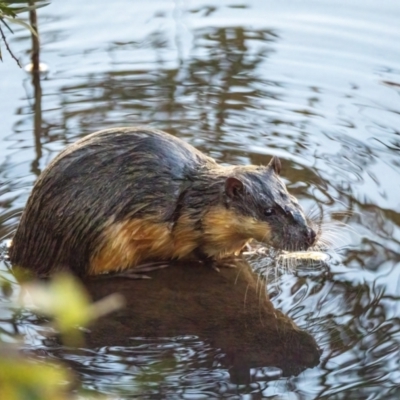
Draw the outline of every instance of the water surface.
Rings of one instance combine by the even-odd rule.
[[[321,206],[326,220],[335,219],[347,224],[336,237],[327,268],[304,268],[277,275],[266,285],[275,307],[289,315],[298,326],[312,334],[323,351],[320,365],[292,377],[283,377],[277,368],[252,369],[252,384],[233,384],[226,367],[218,362],[221,351],[193,336],[155,339],[132,338],[132,346],[68,351],[45,340],[32,315],[21,319],[17,329],[25,335],[27,349],[49,351],[50,356],[72,360],[85,388],[129,398],[137,395],[188,396],[195,398],[231,395],[254,397],[280,395],[286,398],[326,398],[395,399],[400,397],[400,72],[400,3],[392,1],[238,1],[146,1],[83,2],[54,0],[48,7],[38,10],[43,62],[49,65],[49,73],[42,81],[42,123],[40,143],[34,137],[33,91],[29,76],[4,53],[0,86],[1,131],[0,138],[0,239],[10,238],[39,171],[67,144],[98,129],[127,125],[148,125],[173,133],[225,164],[266,164],[273,154],[282,158],[284,180],[306,210]],[[25,64],[29,62],[29,33],[17,28],[9,43]],[[12,332],[12,310],[3,309],[3,331]],[[254,268],[266,266],[261,257],[253,260]]]

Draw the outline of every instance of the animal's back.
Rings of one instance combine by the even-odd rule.
[[[39,272],[47,272],[51,269],[68,267],[79,273],[85,273],[91,259],[103,240],[102,236],[107,227],[117,226],[119,222],[136,220],[141,218],[160,223],[168,223],[173,219],[179,197],[194,178],[196,171],[216,166],[216,162],[184,142],[164,132],[142,128],[118,128],[95,133],[82,139],[59,154],[43,172],[35,185],[14,238],[10,253],[11,261],[17,265],[27,266]],[[118,242],[114,242],[111,247],[119,246]],[[110,247],[110,252],[119,250]]]

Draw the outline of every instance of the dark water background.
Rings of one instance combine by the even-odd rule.
[[[211,366],[198,361],[210,357],[218,360],[218,350],[194,338],[162,338],[158,341],[134,340],[129,348],[110,347],[76,352],[59,349],[63,358],[74,362],[85,388],[126,398],[148,394],[194,398],[242,395],[246,398],[280,395],[284,398],[400,399],[400,2],[387,0],[289,1],[135,1],[91,2],[54,0],[51,5],[38,11],[43,60],[50,69],[42,84],[42,136],[39,144],[34,135],[33,91],[29,76],[3,52],[0,87],[0,239],[10,238],[38,173],[67,144],[100,128],[145,124],[176,134],[221,162],[230,164],[267,163],[272,154],[282,159],[284,180],[306,210],[320,204],[328,221],[332,215],[349,225],[335,239],[336,254],[324,272],[307,268],[280,275],[267,285],[274,305],[314,336],[323,351],[321,364],[295,377],[281,377],[277,371],[253,372],[253,384],[233,386],[226,370],[216,363]],[[2,308],[2,336],[16,329],[25,335],[27,348],[47,350],[40,331],[28,314],[17,327],[10,320],[13,311]],[[25,64],[29,62],[30,37],[27,31],[18,28],[9,42]],[[165,348],[174,353],[175,366],[160,364],[155,373],[151,367]]]

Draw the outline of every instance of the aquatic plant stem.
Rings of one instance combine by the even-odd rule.
[[[29,5],[33,6],[29,12],[30,22],[32,28],[35,33],[31,32],[32,44],[32,51],[31,55],[32,69],[31,71],[32,75],[32,84],[34,88],[34,95],[35,99],[34,106],[34,133],[36,156],[35,160],[32,163],[32,169],[34,173],[38,175],[40,173],[39,168],[39,162],[42,155],[41,145],[42,125],[42,109],[41,104],[42,92],[40,78],[40,46],[37,21],[37,15],[35,5],[35,1],[31,0]]]

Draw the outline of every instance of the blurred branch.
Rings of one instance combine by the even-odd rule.
[[[7,39],[2,29],[1,24],[7,27],[12,34],[13,32],[9,26],[6,21],[11,23],[18,24],[28,29],[32,33],[32,37],[36,37],[37,43],[33,43],[33,51],[35,54],[35,48],[38,51],[39,42],[37,32],[37,28],[36,9],[45,6],[49,4],[48,2],[43,4],[35,4],[35,0],[29,0],[23,3],[28,3],[28,6],[24,7],[11,7],[12,4],[17,2],[10,1],[5,2],[0,0],[0,34],[5,44],[8,51],[12,57],[17,63],[21,67],[19,61],[13,53],[7,41]],[[23,13],[28,11],[30,14],[31,23],[29,24],[23,20],[19,18],[17,18],[17,14]],[[2,62],[1,48],[0,50],[0,59]],[[17,3],[19,4],[22,2]]]
[[[7,50],[11,56],[17,63],[20,68],[22,68],[22,67],[19,61],[13,53],[9,46],[3,31],[0,24],[0,33],[3,40],[5,44]],[[3,20],[4,19],[0,19],[1,21],[2,22],[7,26]],[[1,49],[0,52],[0,60],[2,60],[1,53]]]
[[[35,0],[30,0],[29,4],[31,7],[29,11],[30,24],[32,29],[32,36],[31,34],[32,42],[32,52],[31,56],[32,66],[32,73],[39,75],[39,41],[37,21],[37,17],[35,5]]]

